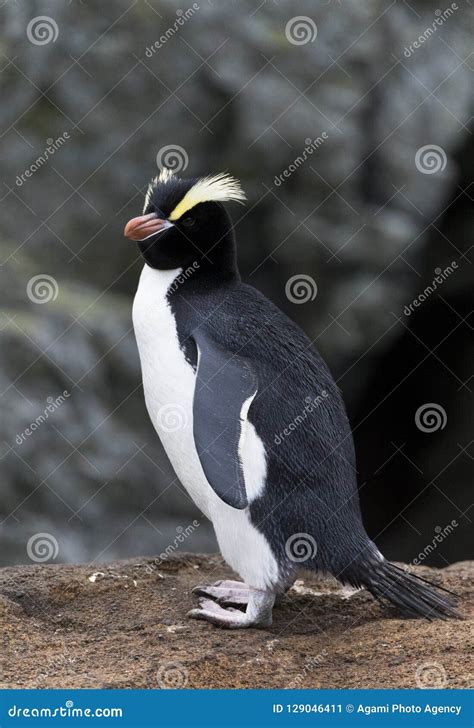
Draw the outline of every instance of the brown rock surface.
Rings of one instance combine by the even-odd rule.
[[[183,555],[155,565],[152,559],[129,560],[98,566],[43,565],[9,567],[0,570],[0,632],[2,639],[0,666],[0,687],[129,688],[133,687],[254,688],[417,687],[417,682],[467,688],[472,682],[469,672],[469,659],[472,654],[472,616],[467,599],[472,586],[472,563],[458,563],[441,571],[417,567],[416,572],[457,592],[461,597],[461,609],[466,619],[433,622],[400,618],[394,610],[378,605],[365,590],[353,594],[340,588],[333,580],[318,578],[305,572],[274,612],[273,627],[263,630],[223,631],[208,624],[187,619],[186,614],[195,601],[190,592],[193,586],[222,578],[230,573],[218,556]]]

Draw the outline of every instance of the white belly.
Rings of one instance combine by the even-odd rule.
[[[133,322],[141,363],[145,399],[148,413],[179,479],[200,510],[212,521],[223,556],[234,570],[238,572],[247,583],[258,588],[263,588],[278,581],[278,566],[264,536],[251,524],[247,510],[237,510],[224,503],[215,493],[206,479],[196,449],[193,434],[193,400],[195,384],[195,374],[179,345],[175,319],[166,298],[166,292],[182,270],[158,271],[144,265],[133,306]],[[247,421],[240,442],[240,452],[248,497],[251,502],[264,488],[266,471],[264,447],[252,424]]]

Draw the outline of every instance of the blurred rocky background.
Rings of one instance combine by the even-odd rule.
[[[0,77],[1,192],[0,245],[2,275],[0,555],[2,564],[29,562],[39,533],[53,548],[33,560],[97,561],[177,550],[215,550],[213,533],[174,477],[144,408],[138,357],[131,326],[131,305],[141,266],[136,250],[121,235],[126,220],[140,212],[146,183],[164,160],[192,175],[228,170],[242,180],[249,203],[231,210],[236,224],[242,274],[301,324],[325,356],[344,395],[355,434],[363,512],[368,531],[388,557],[438,566],[472,556],[468,549],[474,449],[472,445],[473,279],[472,256],[474,143],[472,133],[472,6],[463,0],[439,5],[427,0],[295,2],[163,2],[156,0],[92,3],[7,0],[1,4]],[[299,281],[293,296],[287,282],[296,275]]]

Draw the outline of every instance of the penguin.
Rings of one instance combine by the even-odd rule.
[[[128,221],[123,235],[136,242],[144,262],[133,306],[133,323],[140,359],[147,411],[179,480],[199,509],[212,523],[222,556],[243,581],[219,581],[194,588],[199,601],[188,615],[228,629],[271,626],[274,603],[290,588],[300,567],[335,576],[341,583],[367,589],[375,598],[392,603],[407,615],[430,618],[457,616],[455,601],[448,591],[429,583],[386,560],[364,530],[359,504],[353,438],[341,395],[323,359],[302,330],[258,290],[242,282],[237,265],[234,229],[224,203],[246,201],[240,182],[226,172],[187,180],[165,167],[149,184],[142,215]]]

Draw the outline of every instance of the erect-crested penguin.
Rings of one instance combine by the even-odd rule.
[[[133,321],[140,356],[147,409],[177,475],[196,504],[212,522],[223,557],[244,582],[224,581],[196,588],[201,605],[188,614],[227,628],[271,625],[274,600],[291,586],[299,566],[330,573],[344,583],[368,589],[375,597],[388,600],[408,614],[435,617],[457,615],[454,605],[446,593],[386,561],[364,530],[359,506],[352,435],[340,393],[327,367],[302,330],[256,289],[241,282],[238,271],[233,226],[222,202],[245,200],[239,182],[226,174],[184,180],[166,169],[148,185],[143,215],[129,221],[124,234],[136,242],[145,261],[133,307]]]

